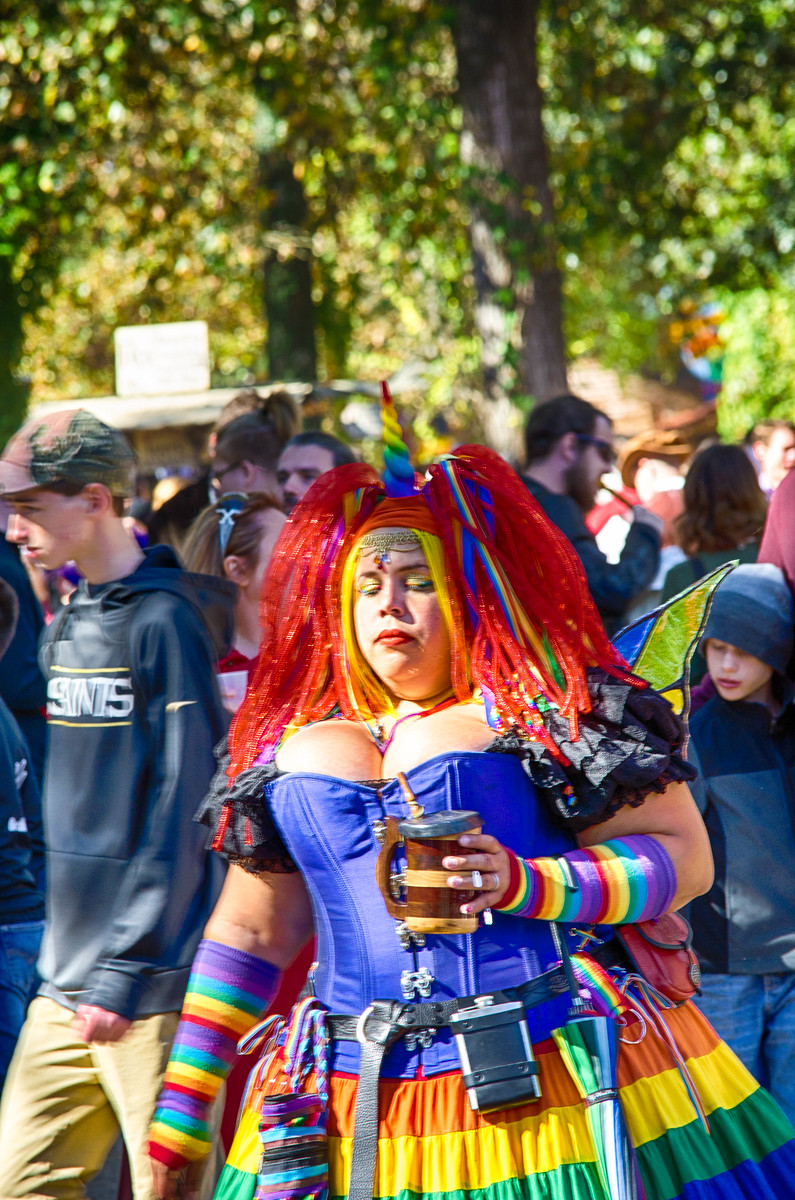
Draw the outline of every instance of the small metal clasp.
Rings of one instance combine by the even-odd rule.
[[[402,890],[406,885],[405,875],[402,871],[398,872],[392,871],[389,877],[389,889],[393,900],[398,901]]]
[[[402,972],[400,981],[403,997],[407,1000],[411,1000],[415,993],[424,998],[430,998],[434,978],[427,967],[423,967],[416,971],[406,970]]]
[[[406,1048],[410,1053],[418,1048],[426,1049],[430,1047],[437,1032],[436,1028],[432,1027],[421,1031],[408,1033],[405,1037]]]
[[[411,950],[413,945],[419,948],[424,948],[426,944],[426,938],[424,934],[411,930],[405,922],[401,922],[396,927],[396,935],[403,950]]]

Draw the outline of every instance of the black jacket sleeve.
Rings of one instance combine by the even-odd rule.
[[[31,768],[30,753],[22,733],[17,726],[18,738],[18,752],[16,762],[20,765],[18,777],[19,794],[30,843],[30,868],[38,887],[44,892],[45,866],[45,850],[41,795],[39,785],[35,774]]]
[[[204,908],[206,917],[216,897],[222,873],[220,861],[206,850],[207,835],[194,821],[194,815],[212,777],[214,768],[213,746],[223,735],[226,724],[214,674],[215,658],[206,628],[192,604],[163,593],[153,593],[138,607],[130,623],[130,659],[134,684],[145,714],[148,757],[146,788],[138,795],[140,834],[108,923],[104,951],[89,978],[85,1002],[131,1017],[147,974],[182,963],[186,943],[196,930],[198,909]]]
[[[46,686],[38,661],[38,642],[44,623],[43,616],[26,571],[14,547],[0,539],[0,575],[15,591],[19,604],[19,615],[14,636],[0,662],[0,694],[12,710],[38,711],[46,705]]]
[[[30,754],[22,732],[5,702],[0,699],[0,917],[10,925],[18,920],[39,919],[43,914],[44,846],[41,799],[37,781],[30,768]],[[34,891],[40,892],[38,903],[39,913],[35,911],[37,902],[31,898]]]
[[[615,627],[634,598],[649,585],[658,567],[661,539],[655,528],[645,523],[633,523],[630,528],[619,561],[612,565],[599,548],[595,538],[586,525],[582,511],[571,497],[554,493],[531,478],[526,480],[529,489],[546,514],[570,541],[583,565],[590,593],[610,633]]]

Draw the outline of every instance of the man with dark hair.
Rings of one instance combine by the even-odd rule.
[[[280,456],[277,468],[277,481],[281,490],[285,512],[289,513],[319,476],[335,467],[358,461],[356,454],[348,445],[332,435],[319,431],[305,431],[290,438]]]
[[[537,406],[530,415],[525,430],[527,461],[525,479],[530,491],[549,517],[571,541],[583,564],[591,593],[609,632],[613,632],[620,627],[622,617],[634,598],[647,587],[657,568],[661,541],[661,520],[638,505],[631,508],[633,519],[618,563],[610,564],[583,520],[586,513],[593,507],[602,475],[610,469],[615,459],[612,424],[605,414],[577,396],[566,394]]]
[[[120,1130],[127,1146],[136,1200],[151,1196],[145,1143],[196,946],[220,888],[219,870],[193,817],[214,771],[213,748],[226,729],[213,669],[222,647],[212,645],[209,615],[221,606],[231,630],[233,588],[223,580],[185,575],[170,548],[159,546],[144,553],[127,531],[121,513],[133,485],[134,454],[123,436],[82,409],[31,419],[7,445],[0,460],[0,493],[11,501],[8,540],[26,547],[41,567],[54,569],[73,559],[83,578],[76,592],[44,632],[40,657],[46,681],[50,742],[43,796],[47,852],[47,918],[39,967],[42,983],[19,1039],[0,1107],[0,1196],[76,1195],[101,1166]]]

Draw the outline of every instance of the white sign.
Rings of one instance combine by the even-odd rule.
[[[139,396],[194,393],[210,389],[209,341],[207,324],[203,321],[180,322],[116,328],[114,335],[116,391],[117,396]]]

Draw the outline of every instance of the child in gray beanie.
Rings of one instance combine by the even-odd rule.
[[[715,881],[710,891],[692,903],[689,913],[703,973],[700,1008],[752,1073],[767,1086],[790,1119],[795,1121],[795,707],[792,702],[792,685],[785,676],[793,644],[793,599],[781,570],[767,563],[738,566],[718,588],[700,646],[717,693],[691,718],[689,758],[700,774],[691,787],[709,833],[715,861]]]

